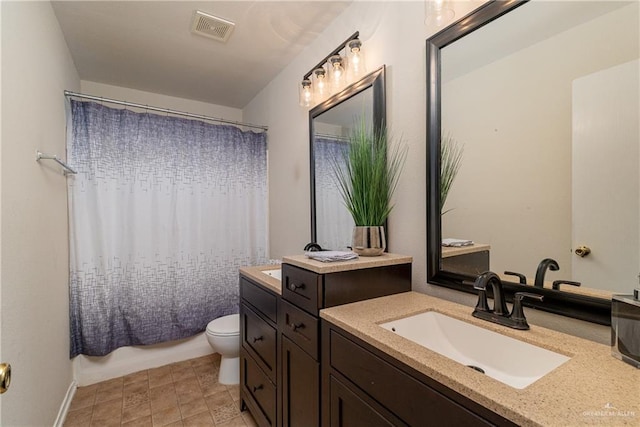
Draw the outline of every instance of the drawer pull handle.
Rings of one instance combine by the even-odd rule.
[[[293,323],[289,324],[289,325],[293,332],[298,332],[298,329],[301,329],[305,327],[304,323],[300,322],[301,323]]]
[[[263,340],[263,336],[258,336],[260,337],[254,337],[253,339],[253,343],[255,343],[259,341],[262,341]]]
[[[253,389],[252,387],[254,394],[257,390],[258,391],[263,389],[263,385],[261,384],[257,386],[253,386]]]
[[[304,289],[305,287],[304,283],[300,284],[299,285],[294,283],[290,283],[289,285],[289,289],[292,291],[297,292],[298,289]]]

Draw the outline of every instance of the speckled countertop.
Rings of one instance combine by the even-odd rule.
[[[412,257],[410,256],[388,253],[381,254],[383,255],[372,257],[360,257],[356,260],[352,260],[335,262],[322,262],[310,259],[304,255],[283,256],[282,262],[290,264],[307,269],[319,274],[324,274],[345,271],[379,267],[400,264],[412,263]]]
[[[533,325],[529,331],[518,331],[471,317],[471,308],[416,292],[398,294],[321,310],[321,317],[360,338],[382,351],[480,404],[522,426],[640,425],[640,370],[612,357],[610,347]],[[571,357],[570,360],[524,389],[516,389],[477,372],[382,328],[378,324],[430,310],[435,311]]]
[[[252,280],[258,284],[263,286],[281,296],[281,281],[262,272],[264,271],[280,269],[280,265],[264,265],[262,266],[243,267],[239,269],[240,274]]]

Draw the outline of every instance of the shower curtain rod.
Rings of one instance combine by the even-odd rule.
[[[329,134],[319,133],[315,133],[314,136],[321,137],[329,139],[331,139],[342,142],[349,142],[349,137]]]
[[[72,97],[92,100],[127,106],[170,114],[216,122],[238,126],[261,129],[267,132],[268,128],[267,126],[256,125],[234,121],[227,120],[208,116],[195,114],[174,110],[135,103],[107,98],[103,97],[85,94],[65,90],[64,93],[65,97]]]

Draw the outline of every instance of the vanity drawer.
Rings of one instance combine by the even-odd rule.
[[[296,267],[289,264],[282,264],[282,295],[284,299],[290,302],[314,315],[318,315],[318,309],[322,307],[322,276],[313,272]]]
[[[277,323],[277,297],[276,295],[249,281],[242,277],[240,279],[240,297],[246,302],[250,304],[266,317],[274,323]]]
[[[276,380],[276,350],[277,332],[275,328],[270,325],[256,314],[250,307],[242,303],[241,310],[243,322],[242,339],[243,344],[256,361],[274,383]]]
[[[244,372],[242,387],[244,391],[258,407],[260,413],[256,414],[254,410],[252,413],[260,425],[276,426],[276,388],[273,384],[251,357],[246,355],[245,353],[241,353],[241,368]]]
[[[319,320],[289,303],[282,301],[281,310],[281,329],[284,335],[289,338],[301,348],[316,360],[318,360],[318,348],[319,326]]]
[[[429,419],[433,425],[444,426],[484,426],[493,424],[431,387],[411,376],[335,331],[331,330],[329,337],[329,362],[331,367],[343,375],[351,382],[408,425],[415,426],[424,425],[426,414],[433,418]],[[402,389],[402,394],[396,391]]]

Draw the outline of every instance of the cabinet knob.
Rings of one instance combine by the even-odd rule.
[[[304,328],[304,323],[300,322],[298,323],[290,323],[289,325],[293,332],[297,332],[299,328],[300,329]]]
[[[254,386],[252,388],[253,392],[255,393],[255,392],[263,389],[263,385],[261,383],[260,385]]]
[[[263,340],[263,336],[257,336],[259,337],[254,337],[253,339],[253,343],[255,343],[259,341],[262,341]]]
[[[305,287],[304,283],[299,284],[299,285],[292,282],[292,283],[289,284],[289,288],[290,290],[295,292],[299,289],[304,289]]]

